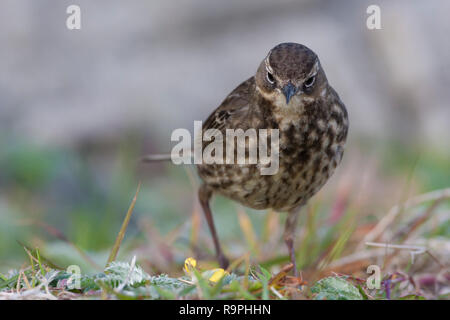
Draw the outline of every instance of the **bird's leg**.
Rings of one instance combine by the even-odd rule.
[[[199,200],[206,218],[213,240],[218,261],[221,268],[225,269],[228,267],[229,263],[228,259],[226,258],[221,249],[221,248],[216,231],[209,203],[210,199],[211,199],[212,193],[205,185],[202,185],[199,190]]]
[[[296,258],[294,246],[295,232],[297,224],[297,220],[299,211],[300,211],[300,207],[292,209],[288,212],[288,214],[285,225],[284,236],[284,240],[287,246],[290,258],[291,261],[294,267],[294,273],[295,277],[298,277],[298,271],[296,263]]]

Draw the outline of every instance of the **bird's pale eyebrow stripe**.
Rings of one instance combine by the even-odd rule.
[[[319,69],[319,60],[316,60],[316,61],[309,75],[307,76],[310,77],[315,76],[317,73]]]
[[[271,67],[269,62],[269,58],[271,54],[272,50],[268,53],[268,54],[265,60],[266,71],[271,72],[269,73],[273,73],[273,69]]]

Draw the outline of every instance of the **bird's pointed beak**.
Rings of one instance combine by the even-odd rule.
[[[287,83],[282,89],[282,91],[286,99],[286,104],[289,104],[290,99],[294,96],[297,91],[297,88],[290,82]]]

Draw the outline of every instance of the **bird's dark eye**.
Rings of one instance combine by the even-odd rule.
[[[315,76],[312,76],[308,78],[304,83],[305,88],[308,88],[312,87],[315,81]]]
[[[275,82],[275,80],[273,76],[270,72],[267,72],[267,81],[268,79],[269,83],[274,84]]]

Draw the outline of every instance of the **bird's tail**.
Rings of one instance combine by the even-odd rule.
[[[170,154],[150,154],[145,156],[141,158],[141,161],[144,162],[148,163],[155,162],[169,161],[172,160],[172,154],[168,153]],[[192,158],[194,153],[193,150],[188,150],[184,156],[190,158],[188,157]]]
[[[141,158],[141,161],[144,162],[156,162],[167,161],[171,160],[171,154],[150,154]]]

